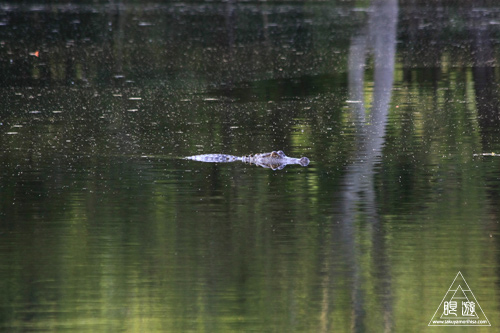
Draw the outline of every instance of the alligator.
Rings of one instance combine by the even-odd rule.
[[[286,165],[293,164],[299,164],[302,166],[306,166],[311,162],[307,157],[297,158],[287,157],[283,151],[279,150],[280,151],[273,151],[269,153],[264,153],[245,156],[236,156],[224,154],[209,154],[197,155],[185,157],[185,159],[213,163],[226,163],[238,161],[245,163],[252,164],[266,168],[270,168],[273,170],[282,170]]]

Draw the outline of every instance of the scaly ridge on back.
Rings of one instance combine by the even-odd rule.
[[[236,161],[241,160],[241,158],[236,156],[224,154],[205,154],[201,155],[196,155],[185,157],[185,159],[193,160],[198,161],[204,162],[219,163],[227,163]]]

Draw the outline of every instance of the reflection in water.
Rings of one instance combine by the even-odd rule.
[[[482,134],[483,152],[491,152],[491,145],[499,144],[500,136],[500,99],[497,94],[499,87],[495,80],[495,62],[492,36],[488,28],[489,20],[484,14],[484,10],[478,9],[472,10],[468,13],[469,31],[472,40],[471,47],[474,50],[473,55],[473,64],[472,69],[476,98],[478,121]]]
[[[356,127],[356,149],[352,164],[348,166],[344,178],[344,189],[338,203],[342,215],[341,227],[343,251],[350,267],[353,309],[353,330],[357,332],[367,330],[365,312],[367,306],[363,289],[364,284],[361,265],[363,254],[356,249],[355,223],[361,214],[369,225],[372,235],[372,246],[374,253],[375,283],[379,284],[384,319],[384,331],[392,331],[392,303],[389,265],[386,251],[384,226],[380,222],[377,211],[378,206],[374,186],[375,167],[381,160],[389,104],[391,97],[394,73],[396,44],[396,31],[398,11],[397,0],[375,0],[370,8],[368,24],[353,38],[349,51],[349,97]],[[374,68],[373,102],[368,117],[365,108],[364,71],[369,50],[373,50]]]

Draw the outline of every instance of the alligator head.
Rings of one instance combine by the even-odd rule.
[[[241,160],[244,162],[261,166],[261,167],[270,168],[273,170],[280,170],[290,164],[298,164],[302,166],[306,166],[311,162],[307,157],[297,158],[287,157],[283,151],[279,150],[280,151],[273,151],[269,153],[256,154],[256,155],[245,157]]]

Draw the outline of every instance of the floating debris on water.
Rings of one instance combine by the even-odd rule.
[[[500,156],[500,154],[498,153],[492,152],[490,153],[485,153],[473,154],[473,156]]]

